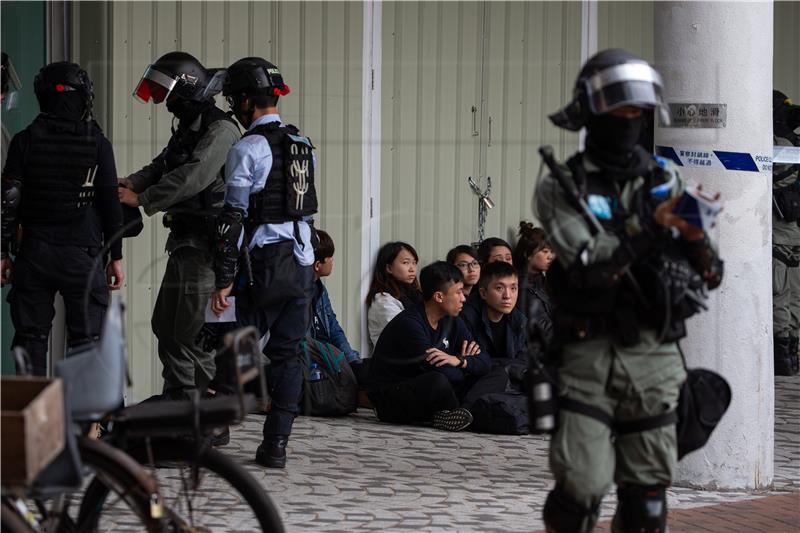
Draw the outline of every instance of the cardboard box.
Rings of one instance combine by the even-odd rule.
[[[64,407],[63,385],[61,379],[52,379],[28,377],[4,377],[0,382],[0,409],[1,413],[0,438],[0,476],[3,486],[30,485],[38,473],[46,466],[63,450],[65,442]]]

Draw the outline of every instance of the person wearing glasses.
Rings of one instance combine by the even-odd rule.
[[[214,356],[198,342],[198,334],[205,324],[205,310],[214,289],[213,258],[211,244],[215,221],[224,201],[224,182],[223,169],[228,151],[239,140],[240,132],[234,120],[215,105],[214,96],[221,91],[225,70],[208,70],[195,58],[186,52],[169,52],[147,67],[133,94],[140,102],[158,104],[166,101],[166,108],[173,116],[172,135],[166,147],[144,168],[120,180],[119,199],[123,204],[136,208],[141,207],[149,217],[164,211],[163,223],[170,231],[166,246],[169,257],[151,320],[153,331],[158,340],[158,355],[163,365],[164,395],[170,399],[186,399],[194,389],[203,394],[215,373]]]
[[[450,250],[447,254],[446,261],[455,266],[461,271],[464,277],[464,283],[463,292],[465,296],[469,296],[479,280],[481,273],[481,266],[477,252],[471,245],[458,245]]]

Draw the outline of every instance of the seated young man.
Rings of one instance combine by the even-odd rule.
[[[423,268],[419,276],[424,302],[401,312],[384,328],[376,344],[369,371],[369,395],[380,420],[395,423],[431,423],[435,428],[452,431],[464,430],[473,421],[468,410],[459,407],[460,400],[479,376],[486,374],[490,368],[489,356],[482,352],[464,324],[457,316],[464,305],[463,276],[457,267],[439,260]]]
[[[519,286],[517,271],[513,266],[503,261],[497,261],[484,266],[478,284],[478,292],[480,299],[477,306],[466,306],[460,316],[465,322],[473,337],[480,345],[482,352],[488,353],[494,366],[506,366],[512,360],[527,364],[526,355],[526,320],[524,314],[516,308]]]

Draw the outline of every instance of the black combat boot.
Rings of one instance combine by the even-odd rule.
[[[800,354],[797,353],[799,348],[798,344],[800,339],[799,337],[790,335],[789,338],[790,339],[789,346],[789,355],[792,363],[793,373],[796,376],[800,371]]]
[[[264,440],[257,450],[255,461],[261,465],[270,468],[285,468],[286,462],[286,448],[288,441],[288,436],[275,436]]]
[[[790,376],[794,374],[793,369],[793,362],[790,353],[790,347],[791,341],[790,337],[776,337],[774,339],[774,372],[775,376]]]

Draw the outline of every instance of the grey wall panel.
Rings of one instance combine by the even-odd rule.
[[[579,3],[527,3],[489,3],[488,18],[487,60],[488,114],[491,119],[491,132],[487,125],[486,152],[486,174],[492,178],[496,207],[489,212],[486,234],[502,237],[514,243],[520,220],[532,220],[531,201],[540,165],[538,147],[546,143],[554,147],[557,157],[562,157],[577,148],[577,135],[555,127],[546,117],[566,103],[571,97],[575,77],[580,67],[580,22],[581,12]]]
[[[422,263],[441,257],[454,242],[474,240],[471,232],[475,225],[474,202],[466,181],[468,176],[478,177],[480,115],[481,111],[480,92],[481,40],[484,5],[479,3],[429,3],[394,2],[383,4],[383,43],[381,191],[381,241],[406,240],[420,251]]]
[[[119,175],[125,175],[144,166],[163,148],[170,137],[171,116],[164,107],[141,104],[130,96],[145,67],[159,56],[175,49],[195,54],[207,67],[223,67],[244,56],[260,55],[278,64],[293,92],[280,102],[283,121],[300,125],[317,145],[320,165],[317,176],[322,202],[318,226],[328,230],[336,242],[336,270],[326,282],[340,319],[352,341],[359,339],[360,304],[359,300],[361,237],[361,110],[362,4],[341,2],[290,3],[279,2],[77,2],[73,4],[73,24],[81,23],[81,34],[73,41],[76,57],[93,61],[105,82],[96,84],[98,98],[107,110],[106,131],[114,145]],[[141,399],[161,389],[160,367],[150,326],[150,318],[167,258],[163,250],[167,235],[159,215],[147,219],[141,236],[126,241],[124,248],[127,282],[122,294],[127,306],[126,328],[129,340],[131,374],[134,380],[133,399]],[[108,21],[105,29],[95,23],[99,18]]]
[[[494,182],[492,196],[498,206],[489,213],[485,235],[508,236],[521,219],[531,219],[530,202],[539,163],[536,150],[541,143],[554,144],[559,153],[577,146],[577,135],[567,135],[548,124],[546,116],[568,100],[579,65],[581,11],[578,3],[497,2],[475,3],[384,3],[383,7],[383,54],[381,240],[408,240],[419,250],[422,264],[441,257],[454,245],[477,239],[477,200],[466,183],[469,175],[484,185],[487,172]],[[470,108],[476,107],[475,126]]]
[[[800,103],[800,30],[800,2],[774,2],[774,51],[773,55],[774,73],[773,87],[785,93],[796,103]]]
[[[627,1],[598,2],[598,50],[609,48],[623,48],[640,56],[652,63],[654,56],[654,44],[653,33],[654,29],[653,2]]]

